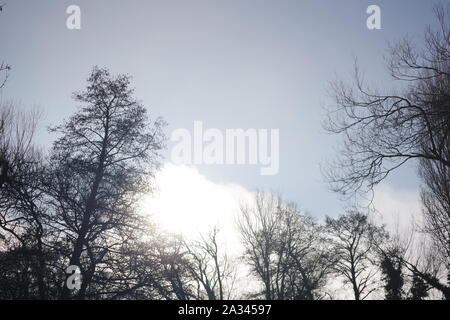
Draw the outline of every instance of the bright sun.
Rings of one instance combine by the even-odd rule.
[[[218,226],[223,233],[230,235],[234,233],[235,217],[238,212],[241,202],[249,199],[251,193],[236,184],[220,184],[212,182],[198,172],[197,168],[190,166],[181,166],[167,163],[155,174],[157,189],[155,193],[144,200],[143,208],[159,226],[168,231],[182,234],[186,236],[195,236],[210,231],[214,226]]]

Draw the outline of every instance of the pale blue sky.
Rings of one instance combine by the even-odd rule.
[[[75,111],[75,104],[70,98],[73,91],[82,89],[93,65],[110,68],[113,73],[127,73],[132,75],[137,97],[149,108],[153,116],[163,116],[169,124],[166,134],[177,128],[192,128],[193,120],[202,120],[207,128],[280,128],[280,173],[275,176],[260,176],[258,166],[199,166],[200,171],[213,181],[237,183],[249,189],[262,188],[278,191],[315,215],[336,214],[344,205],[322,180],[319,164],[333,155],[338,139],[324,134],[320,124],[324,113],[322,107],[331,103],[326,94],[327,84],[336,74],[347,76],[352,72],[353,57],[357,56],[367,78],[379,85],[389,85],[382,59],[388,41],[399,39],[408,34],[419,39],[426,25],[433,22],[432,1],[414,0],[381,1],[259,0],[186,0],[182,1],[48,0],[6,0],[7,4],[0,16],[0,58],[13,67],[8,85],[0,95],[1,99],[15,99],[28,108],[37,104],[44,113],[42,125],[56,124]],[[413,165],[396,172],[386,183],[400,190],[416,190],[418,185]],[[382,12],[382,30],[369,31],[366,27],[366,7],[371,4],[380,5]],[[66,7],[72,4],[80,5],[82,14],[82,29],[74,32],[66,28]],[[38,141],[43,144],[50,142],[42,130]]]

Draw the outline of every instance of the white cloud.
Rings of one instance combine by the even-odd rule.
[[[385,184],[378,186],[375,190],[375,194],[373,204],[377,212],[376,215],[380,222],[384,223],[389,231],[394,232],[406,233],[411,230],[414,224],[420,223],[421,217],[421,209],[420,194],[418,190],[412,191],[409,190],[395,189]]]
[[[235,227],[235,219],[239,211],[241,203],[252,198],[252,193],[239,185],[226,183],[216,183],[201,175],[194,166],[178,165],[167,163],[155,174],[157,191],[144,200],[144,208],[161,228],[174,233],[180,233],[187,237],[195,237],[210,231],[213,227],[218,226],[220,230],[219,237],[224,245],[235,248],[239,246],[239,236]]]

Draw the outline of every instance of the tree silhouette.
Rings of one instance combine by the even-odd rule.
[[[424,230],[431,236],[442,259],[447,265],[447,287],[450,287],[450,198],[450,169],[442,164],[432,162],[424,159],[420,164],[420,174],[424,182],[424,186],[422,187],[421,198],[423,206],[423,212],[425,223]]]
[[[42,160],[41,152],[33,146],[33,140],[37,119],[37,113],[24,114],[16,110],[17,107],[11,104],[1,104],[0,109],[0,228],[3,232],[2,238],[7,241],[10,252],[4,255],[5,262],[10,265],[19,264],[28,271],[37,282],[38,293],[37,297],[43,299],[47,297],[47,286],[45,280],[47,273],[45,260],[49,258],[50,254],[44,246],[44,236],[47,231],[45,225],[45,196],[43,192],[44,174],[45,170]],[[13,285],[11,288],[20,290],[24,289]]]
[[[111,76],[108,70],[95,67],[88,79],[88,84],[85,91],[74,94],[75,100],[82,104],[79,110],[63,124],[51,130],[62,135],[54,143],[50,162],[53,169],[49,190],[53,197],[54,221],[63,227],[63,231],[71,243],[72,248],[69,254],[69,265],[79,266],[84,274],[83,285],[77,297],[84,298],[98,266],[105,261],[110,253],[122,246],[126,240],[133,237],[126,233],[138,227],[139,220],[135,213],[137,200],[139,196],[148,192],[152,169],[156,166],[158,153],[163,146],[162,120],[158,119],[153,123],[148,122],[146,109],[133,96],[129,76]],[[65,287],[61,298],[69,298],[69,290]]]
[[[330,269],[329,258],[325,246],[320,245],[323,239],[321,231],[308,215],[302,213],[292,204],[285,204],[280,197],[269,193],[259,192],[255,195],[255,203],[242,206],[238,226],[245,249],[244,257],[251,268],[252,272],[264,286],[262,294],[265,299],[273,299],[277,300],[288,299],[320,299],[325,294],[322,290]]]
[[[428,296],[429,286],[428,287],[423,279],[422,281],[422,277],[418,276],[419,275],[413,275],[413,279],[412,286],[410,290],[410,299],[413,300],[422,300]]]
[[[436,14],[441,27],[435,31],[430,28],[426,31],[424,51],[417,51],[412,43],[407,39],[391,47],[390,58],[388,66],[392,77],[400,82],[408,84],[402,93],[381,94],[366,87],[357,67],[355,73],[355,87],[350,87],[340,80],[332,83],[331,90],[337,106],[331,109],[325,127],[329,132],[344,135],[345,139],[339,158],[324,171],[332,189],[343,194],[369,189],[384,179],[392,171],[412,159],[426,159],[450,167],[449,141],[450,105],[449,85],[450,81],[450,29],[450,7],[437,7]]]
[[[384,288],[385,290],[385,298],[388,300],[401,300],[403,297],[403,290],[402,290],[404,283],[403,272],[402,274],[403,261],[396,255],[385,254],[382,258],[381,263],[381,270],[383,274],[383,279],[385,282]]]
[[[197,299],[220,300],[229,299],[233,293],[236,271],[231,262],[230,257],[221,249],[218,238],[219,229],[215,226],[206,236],[202,236],[200,241],[185,241],[186,252],[189,260],[188,267],[190,277],[194,280],[197,293],[194,297]]]
[[[369,221],[367,216],[355,210],[351,210],[335,219],[327,217],[326,222],[326,226],[330,236],[330,241],[333,247],[333,252],[332,256],[335,261],[333,268],[336,274],[343,277],[346,282],[350,283],[354,294],[355,300],[362,300],[366,298],[377,289],[376,285],[377,281],[376,277],[378,270],[376,267],[376,243],[380,243],[386,238],[386,234],[383,228],[375,226]]]

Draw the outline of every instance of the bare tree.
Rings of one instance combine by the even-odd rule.
[[[159,238],[155,246],[157,252],[157,256],[160,261],[163,271],[164,278],[168,283],[169,289],[167,290],[168,294],[166,298],[171,299],[186,300],[197,299],[199,296],[199,289],[198,282],[192,278],[192,267],[193,269],[192,260],[189,253],[186,249],[186,242],[179,236],[167,235]]]
[[[327,217],[326,224],[330,237],[330,241],[333,247],[333,269],[336,274],[343,277],[345,282],[350,284],[354,294],[355,300],[362,300],[366,298],[377,289],[378,280],[376,277],[378,272],[376,252],[376,244],[382,242],[385,235],[383,228],[376,226],[369,221],[367,216],[355,210],[351,210],[335,219]]]
[[[45,195],[43,191],[43,185],[45,173],[45,168],[40,151],[32,144],[38,116],[36,112],[24,113],[18,111],[16,106],[1,104],[0,109],[0,233],[3,239],[8,243],[5,254],[12,264],[14,260],[12,257],[23,259],[22,263],[28,267],[31,279],[36,279],[38,292],[37,298],[43,299],[48,296],[47,291],[48,286],[45,279],[47,273],[46,260],[49,256],[48,250],[45,246],[44,239],[47,230],[45,224]],[[33,293],[23,292],[22,293],[31,297]]]
[[[158,153],[163,146],[162,119],[157,119],[153,124],[148,121],[146,109],[132,97],[133,91],[130,87],[130,76],[113,76],[105,69],[94,68],[88,80],[87,90],[74,95],[75,100],[82,104],[79,110],[63,124],[52,129],[62,135],[53,145],[51,163],[53,171],[48,186],[52,198],[53,224],[59,225],[64,235],[72,244],[72,249],[68,252],[69,264],[79,266],[84,274],[82,290],[78,293],[77,298],[84,298],[98,266],[103,262],[108,260],[109,254],[120,252],[120,247],[124,245],[124,238],[134,238],[128,233],[139,228],[139,219],[137,213],[137,201],[142,194],[148,193],[151,179],[151,171],[157,162]],[[69,290],[65,287],[61,298],[70,298]]]
[[[233,293],[237,270],[233,265],[231,259],[224,250],[220,248],[219,240],[218,236],[219,232],[219,228],[215,227],[205,236],[201,236],[201,240],[197,241],[185,241],[185,246],[190,262],[188,266],[191,277],[196,284],[197,290],[196,299],[221,300],[229,299]]]
[[[367,88],[358,70],[355,71],[355,87],[349,87],[340,80],[332,84],[332,91],[337,107],[330,111],[328,120],[324,127],[330,132],[344,135],[345,141],[340,156],[324,173],[334,190],[343,194],[367,188],[370,190],[391,172],[411,159],[425,159],[450,167],[449,143],[450,121],[450,7],[436,7],[436,15],[441,26],[436,31],[428,27],[425,36],[425,50],[417,50],[409,39],[392,46],[388,65],[393,78],[407,85],[403,93],[381,94],[374,90]]]
[[[321,290],[328,274],[329,265],[325,249],[320,246],[321,235],[320,231],[310,217],[298,211],[294,205],[284,203],[279,196],[258,192],[255,196],[255,203],[241,208],[241,216],[237,223],[245,249],[245,257],[253,272],[261,282],[263,286],[263,294],[265,299],[321,299]]]
[[[38,112],[34,111],[27,114],[22,113],[18,111],[18,107],[10,103],[4,103],[0,105],[0,186],[9,181],[14,180],[26,167],[36,163],[35,158],[39,156],[39,152],[33,144],[33,140],[35,133],[38,116]]]
[[[401,257],[403,264],[410,273],[411,278],[417,283],[424,287],[426,292],[434,289],[441,293],[446,300],[450,299],[450,288],[446,284],[442,282],[442,276],[445,276],[446,264],[448,261],[439,254],[435,254],[440,251],[436,246],[436,242],[430,242],[425,238],[424,240],[419,242],[416,246],[409,248],[408,253]]]
[[[86,91],[75,96],[86,105],[63,125],[54,129],[63,135],[56,141],[49,160],[43,157],[32,143],[37,118],[35,113],[23,114],[15,110],[15,106],[2,106],[0,110],[0,174],[0,298],[41,299],[70,298],[67,287],[62,285],[68,261],[72,263],[78,259],[83,275],[81,288],[74,297],[84,299],[171,298],[170,286],[156,248],[161,244],[147,239],[154,235],[144,218],[137,214],[138,199],[140,194],[149,192],[149,183],[159,150],[162,146],[161,120],[151,123],[147,120],[145,108],[131,97],[132,90],[128,88],[129,80],[127,76],[111,77],[107,71],[95,68]],[[79,257],[76,250],[81,250]]]
[[[425,184],[422,189],[421,198],[423,206],[423,212],[425,223],[424,229],[431,237],[434,241],[437,249],[442,257],[443,261],[447,261],[448,264],[450,260],[450,169],[442,164],[423,160],[420,166],[420,174]],[[447,277],[448,286],[450,286],[450,265],[447,265],[448,276]]]
[[[279,269],[274,271],[274,263],[271,256],[275,249],[276,237],[276,230],[278,223],[278,217],[276,213],[279,205],[279,199],[271,195],[268,196],[259,191],[255,197],[255,202],[254,206],[242,206],[240,220],[238,220],[238,226],[244,246],[246,250],[246,258],[252,269],[262,282],[264,287],[264,297],[269,300],[275,298],[277,294],[273,292],[274,288],[273,272],[277,272]]]

